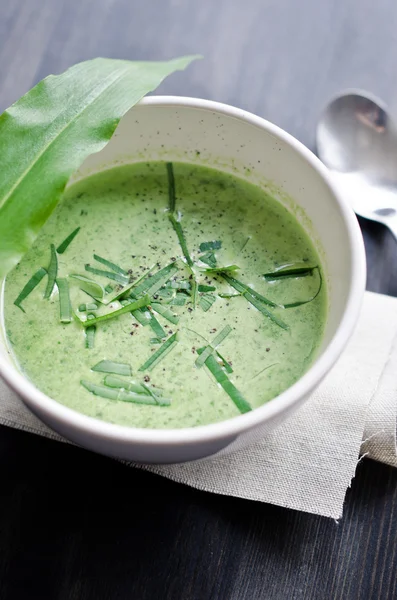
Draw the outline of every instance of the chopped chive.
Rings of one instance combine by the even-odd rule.
[[[221,248],[222,246],[222,242],[218,240],[213,240],[215,241],[204,242],[200,244],[199,248],[201,252],[204,252],[210,250],[216,250]]]
[[[200,297],[199,304],[201,308],[202,308],[205,313],[209,310],[216,300],[216,296],[212,294],[204,294]]]
[[[151,307],[154,311],[162,316],[169,321],[174,324],[177,324],[179,321],[179,317],[173,313],[170,309],[163,305],[159,303],[155,303],[151,302]]]
[[[171,213],[175,211],[176,200],[175,187],[175,182],[173,168],[173,164],[170,162],[166,163],[168,182],[168,191],[169,201],[168,206]]]
[[[150,343],[153,344],[160,344],[164,341],[160,338],[154,337],[156,338],[150,338]]]
[[[168,284],[170,288],[178,290],[191,290],[191,286],[190,282],[185,280],[180,280],[182,281],[173,281]]]
[[[143,293],[147,293],[150,288],[154,289],[157,284],[161,282],[161,283],[157,289],[160,289],[178,270],[174,262],[173,262],[151,275],[151,268],[143,277],[143,281],[142,279],[135,283],[133,287],[133,292],[134,296],[138,296]]]
[[[162,396],[163,391],[147,386],[144,382],[142,385],[143,387],[150,396],[155,400],[158,405],[163,406],[168,406],[171,404],[171,400]]]
[[[184,306],[186,303],[187,298],[186,294],[180,293],[179,294],[177,293],[175,297],[176,298],[173,298],[170,304],[173,305],[180,306]]]
[[[288,267],[282,268],[273,272],[264,274],[263,276],[266,281],[272,281],[280,279],[305,277],[313,274],[313,271],[319,267],[317,265],[312,267]]]
[[[217,382],[229,396],[241,413],[243,414],[252,410],[251,406],[229,379],[225,372],[219,364],[214,356],[210,354],[205,361],[205,365],[212,374]],[[199,349],[200,358],[204,354],[205,350]]]
[[[207,252],[207,253],[199,257],[200,261],[206,264],[211,268],[215,268],[217,264],[217,261],[214,253],[212,252]]]
[[[226,325],[210,344],[206,346],[202,353],[198,357],[195,362],[196,367],[201,368],[205,363],[207,357],[211,355],[218,345],[219,346],[230,333],[232,329],[230,325]]]
[[[77,227],[72,233],[67,236],[65,240],[58,246],[57,251],[58,254],[63,254],[65,251],[69,246],[78,233],[81,227]]]
[[[98,309],[98,305],[94,303],[88,303],[86,304],[80,304],[78,310],[80,311],[78,312],[83,312],[92,310],[96,310]]]
[[[151,315],[149,311],[147,310],[139,309],[132,311],[132,313],[133,317],[143,326],[149,325],[151,320]]]
[[[125,313],[134,311],[141,307],[146,306],[150,303],[150,298],[146,295],[136,301],[130,302],[121,308],[106,314],[101,315],[96,317],[91,322],[85,321],[82,322],[83,327],[87,327],[93,324],[96,324],[114,318],[118,317]]]
[[[41,281],[47,273],[47,270],[41,267],[29,280],[24,287],[14,302],[14,305],[21,309],[24,313],[25,311],[21,305],[22,301],[26,299],[26,298]]]
[[[144,384],[140,384],[132,381],[127,381],[111,375],[105,377],[104,382],[106,386],[113,388],[121,389],[128,392],[133,392],[147,397],[151,397],[155,402],[153,403],[163,406],[168,406],[172,403],[168,398],[163,398],[161,390],[154,390],[150,387]]]
[[[128,277],[128,272],[123,269],[114,263],[95,254],[93,256],[94,260],[95,260],[110,269],[110,270],[125,276]]]
[[[90,326],[85,329],[85,344],[86,348],[90,349],[94,348],[95,339],[96,331],[96,326],[94,325]],[[91,314],[90,314],[86,316],[88,320],[92,320],[95,316]]]
[[[223,272],[222,276],[231,286],[244,296],[247,291],[250,296],[255,298],[261,302],[270,306],[274,308],[284,308],[258,293],[254,289]]]
[[[316,299],[320,292],[322,288],[322,274],[320,268],[316,267],[318,269],[319,277],[320,280],[318,289],[316,293],[310,298],[306,300],[289,303],[283,305],[285,309],[298,307],[311,302]]]
[[[48,270],[48,277],[46,289],[44,295],[44,299],[49,299],[53,291],[57,275],[58,269],[58,262],[56,250],[54,244],[51,244],[51,256],[49,265]]]
[[[126,391],[120,388],[113,388],[106,386],[96,384],[86,380],[81,380],[81,384],[89,391],[95,395],[104,398],[119,401],[150,405],[160,405],[152,396],[140,393],[139,394],[131,391]]]
[[[110,284],[109,284],[104,288],[106,293],[111,293],[113,290],[114,289],[112,285]]]
[[[159,338],[165,338],[168,336],[167,335],[163,328],[157,319],[152,313],[150,319],[149,324],[152,329],[154,334]]]
[[[102,276],[117,282],[122,285],[127,285],[129,282],[129,277],[110,271],[106,271],[92,267],[88,264],[85,265],[85,270],[99,276]]]
[[[236,297],[241,297],[242,295],[242,293],[218,293],[218,297],[228,299]]]
[[[234,265],[230,265],[211,268],[206,269],[202,269],[204,272],[209,273],[217,273],[221,274],[226,273],[230,271],[234,271],[239,269],[241,268],[237,265],[232,264]]]
[[[124,379],[120,379],[120,378],[113,375],[107,375],[104,379],[105,385],[112,388],[122,388],[126,390],[126,391],[130,391],[134,392],[138,394],[149,395],[146,389],[140,384],[132,381],[128,381]]]
[[[164,274],[162,278],[159,278],[148,288],[146,293],[151,296],[155,295],[159,290],[178,270],[176,267],[175,268],[169,271],[168,273]]]
[[[289,330],[289,326],[281,319],[276,316],[268,309],[266,307],[263,303],[249,293],[247,291],[241,295],[264,315],[280,327],[285,330]]]
[[[105,291],[102,285],[89,278],[84,275],[76,274],[70,274],[69,277],[70,278],[77,281],[79,285],[80,289],[81,289],[86,293],[95,299],[102,300]]]
[[[192,277],[193,275],[192,284],[192,302],[193,308],[195,311],[197,303],[198,288],[198,284],[194,276],[193,270],[192,272]]]
[[[178,343],[177,332],[176,332],[168,338],[155,353],[153,353],[150,357],[139,369],[139,371],[151,371]]]
[[[178,238],[179,243],[184,256],[188,265],[191,267],[193,266],[193,262],[190,256],[187,246],[186,240],[180,223],[175,217],[173,213],[168,215],[171,223]]]
[[[222,366],[225,370],[226,372],[230,374],[234,372],[233,371],[232,367],[228,361],[217,351],[216,352],[216,353],[218,357],[221,361],[222,362]]]
[[[93,371],[108,373],[119,375],[132,376],[132,371],[130,365],[125,363],[119,363],[114,361],[108,360],[102,360],[95,365],[90,369]]]
[[[198,292],[211,292],[216,290],[216,288],[215,286],[199,284],[198,287]]]
[[[63,323],[70,323],[72,320],[72,309],[69,294],[69,289],[68,280],[65,278],[57,278],[56,282],[58,289],[59,295],[60,317],[60,321]]]

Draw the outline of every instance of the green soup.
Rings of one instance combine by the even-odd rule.
[[[264,404],[294,383],[308,368],[321,341],[326,315],[326,291],[315,247],[295,217],[260,188],[228,174],[190,164],[151,162],[115,168],[88,178],[70,187],[30,250],[5,280],[5,321],[7,341],[21,370],[43,392],[65,405],[87,415],[113,423],[137,427],[176,428],[202,425],[228,419]],[[18,305],[13,304],[23,288],[40,267],[50,271]],[[120,313],[86,328],[85,321],[123,309]],[[70,276],[80,274],[107,289],[102,297],[99,287]],[[59,246],[78,226],[80,230],[64,251]],[[48,299],[44,297],[50,277],[58,277]],[[68,319],[68,297],[71,305],[71,322],[60,322],[60,303],[63,320]],[[51,261],[51,243],[61,251]],[[128,308],[138,301],[145,304],[132,313]],[[91,369],[101,361],[112,361],[97,367],[111,373]],[[233,266],[223,272],[218,269]]]

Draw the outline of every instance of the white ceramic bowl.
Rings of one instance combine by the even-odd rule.
[[[267,189],[286,206],[298,205],[298,218],[313,239],[321,256],[328,284],[329,310],[324,339],[316,361],[296,383],[272,401],[251,412],[223,422],[192,428],[173,430],[154,430],[123,427],[100,421],[69,409],[42,393],[18,371],[7,352],[4,342],[0,340],[0,374],[39,418],[65,437],[85,447],[104,454],[147,463],[181,462],[201,458],[246,444],[271,430],[301,405],[326,375],[341,353],[352,332],[358,316],[365,285],[365,256],[361,234],[354,213],[333,187],[328,171],[310,151],[287,133],[263,119],[233,107],[205,100],[176,97],[151,97],[145,99],[124,117],[111,141],[103,151],[88,158],[74,179],[116,164],[145,160],[177,160],[212,166],[238,175]]]

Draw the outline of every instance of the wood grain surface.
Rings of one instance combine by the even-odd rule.
[[[366,460],[361,462],[347,498],[344,516],[340,522],[257,503],[200,492],[79,449],[2,427],[0,431],[0,600],[38,599],[43,600],[190,600],[397,599],[397,470]],[[209,98],[233,104],[270,119],[313,148],[316,119],[330,97],[345,87],[361,87],[381,96],[397,119],[397,2],[391,0],[111,0],[0,0],[0,112],[47,74],[60,72],[75,62],[100,55],[134,59],[161,59],[199,51],[206,59],[164,82],[160,92]],[[397,296],[397,244],[388,232],[377,225],[360,220],[366,242],[369,289]]]

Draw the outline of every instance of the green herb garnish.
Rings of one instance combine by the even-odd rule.
[[[106,386],[96,384],[86,380],[81,380],[81,384],[89,391],[95,395],[108,399],[119,401],[150,405],[154,405],[161,406],[151,395],[140,393],[139,394],[132,391],[127,391],[120,388],[113,388]],[[163,405],[167,405],[165,402]]]
[[[110,270],[125,276],[128,277],[128,272],[123,269],[114,263],[110,261],[95,254],[93,256],[94,260],[95,260],[110,269]]]
[[[186,304],[187,298],[186,294],[181,293],[177,293],[175,297],[171,300],[170,304],[172,305],[179,306],[183,306]]]
[[[216,350],[216,353],[222,364],[221,366],[225,369],[226,372],[230,374],[234,372],[233,371],[232,367],[228,361]]]
[[[84,312],[98,309],[98,305],[94,303],[89,303],[85,304],[80,304],[78,308],[79,312]]]
[[[129,392],[133,392],[142,395],[151,397],[155,402],[155,404],[162,406],[168,406],[172,403],[168,398],[163,398],[161,390],[155,390],[145,384],[139,384],[135,382],[131,381],[127,381],[111,375],[105,377],[104,383],[107,387],[122,389]]]
[[[217,273],[221,274],[226,273],[232,271],[238,270],[240,267],[237,265],[231,264],[233,265],[221,266],[216,266],[212,268],[206,268],[201,270],[207,273]]]
[[[94,325],[90,326],[85,329],[85,344],[86,348],[90,349],[94,348],[95,339],[96,331],[96,326]],[[95,316],[91,314],[88,314],[87,317],[88,320],[92,320]]]
[[[44,295],[44,299],[49,299],[52,293],[55,283],[57,277],[58,267],[58,262],[57,255],[54,244],[51,244],[50,249],[51,247],[51,256],[49,265],[48,270],[48,279],[46,289]]]
[[[41,281],[47,273],[47,270],[41,267],[28,281],[14,302],[14,305],[21,309],[24,313],[25,311],[21,304],[26,298]]]
[[[63,254],[69,246],[78,233],[81,227],[77,227],[72,233],[67,236],[65,240],[58,246],[57,251],[58,254]]]
[[[179,321],[179,317],[172,312],[169,308],[159,303],[153,302],[155,303],[151,302],[151,307],[154,311],[162,316],[169,321],[174,324],[177,324]]]
[[[130,365],[125,363],[119,363],[114,361],[106,360],[102,360],[91,368],[92,371],[95,371],[119,375],[132,376],[132,371]]]
[[[291,303],[287,303],[283,305],[285,309],[294,308],[301,306],[310,302],[311,302],[316,299],[320,292],[322,288],[322,275],[321,271],[319,267],[315,267],[318,269],[319,279],[319,286],[316,293],[313,296],[306,300],[293,302]]]
[[[198,287],[198,292],[211,292],[216,290],[215,286],[199,284]]]
[[[168,181],[168,193],[169,201],[168,206],[171,213],[175,211],[176,200],[175,187],[175,182],[173,168],[173,164],[169,161],[166,165]]]
[[[216,300],[216,296],[212,294],[206,293],[208,294],[204,294],[200,297],[199,304],[205,313],[209,310]]]
[[[179,243],[183,254],[189,267],[193,267],[193,262],[191,258],[187,247],[187,243],[180,223],[171,212],[168,216],[171,223],[178,238]]]
[[[205,347],[199,357],[195,360],[195,365],[199,368],[203,366],[208,356],[210,356],[214,351],[224,340],[230,333],[232,329],[230,325],[226,325],[218,335],[214,339],[210,344]]]
[[[153,353],[150,357],[139,369],[139,371],[150,371],[178,344],[177,332],[176,332],[168,338],[157,351]]]
[[[72,320],[72,309],[69,294],[69,289],[68,280],[65,278],[57,278],[56,282],[58,289],[59,295],[60,317],[60,321],[63,323],[70,323]]]
[[[133,318],[134,317],[142,326],[146,326],[150,324],[151,319],[152,315],[151,314],[148,310],[147,310],[140,309],[132,311]]]
[[[104,288],[106,293],[108,293],[108,294],[112,292],[114,288],[113,287],[111,284],[109,284]]]
[[[129,278],[125,276],[115,272],[111,271],[106,271],[92,267],[88,264],[85,265],[85,270],[99,276],[105,277],[114,281],[122,285],[127,285],[129,282]]]
[[[133,284],[133,294],[136,298],[143,293],[147,293],[151,290],[155,289],[156,291],[160,289],[178,270],[174,262],[173,262],[151,275],[151,269],[138,281]],[[152,292],[152,296],[153,294],[156,292]]]
[[[150,313],[150,317],[149,324],[152,329],[154,334],[159,338],[166,338],[167,336],[166,332],[165,331],[157,319],[154,315]]]
[[[222,242],[218,240],[213,241],[205,242],[204,242],[200,244],[199,248],[201,252],[205,252],[209,250],[216,250],[221,248],[222,246]]]
[[[128,312],[132,312],[137,309],[148,305],[150,302],[150,298],[147,294],[145,296],[135,301],[128,303],[121,308],[106,314],[101,315],[96,317],[90,322],[86,321],[82,321],[81,324],[86,327],[109,320],[110,319],[116,318]]]
[[[187,291],[191,290],[191,286],[190,282],[185,280],[180,280],[182,281],[172,281],[166,285],[172,289],[178,290],[183,290]]]
[[[205,359],[205,365],[212,374],[217,382],[229,396],[232,400],[240,412],[243,414],[252,410],[251,406],[229,379],[226,373],[218,363],[214,356],[211,354]],[[205,352],[205,348],[199,348],[198,352],[201,358]]]
[[[200,261],[206,264],[211,268],[215,268],[217,264],[217,261],[215,255],[212,251],[210,251],[205,254],[201,255],[199,258]]]
[[[318,268],[318,266],[314,266],[312,267],[285,267],[277,270],[273,272],[264,274],[263,276],[266,281],[272,281],[284,278],[296,278],[309,276],[313,274],[314,270]]]
[[[70,274],[69,278],[77,281],[80,288],[81,289],[90,296],[100,301],[102,300],[104,295],[105,291],[102,285],[89,278],[84,275],[74,274]]]

